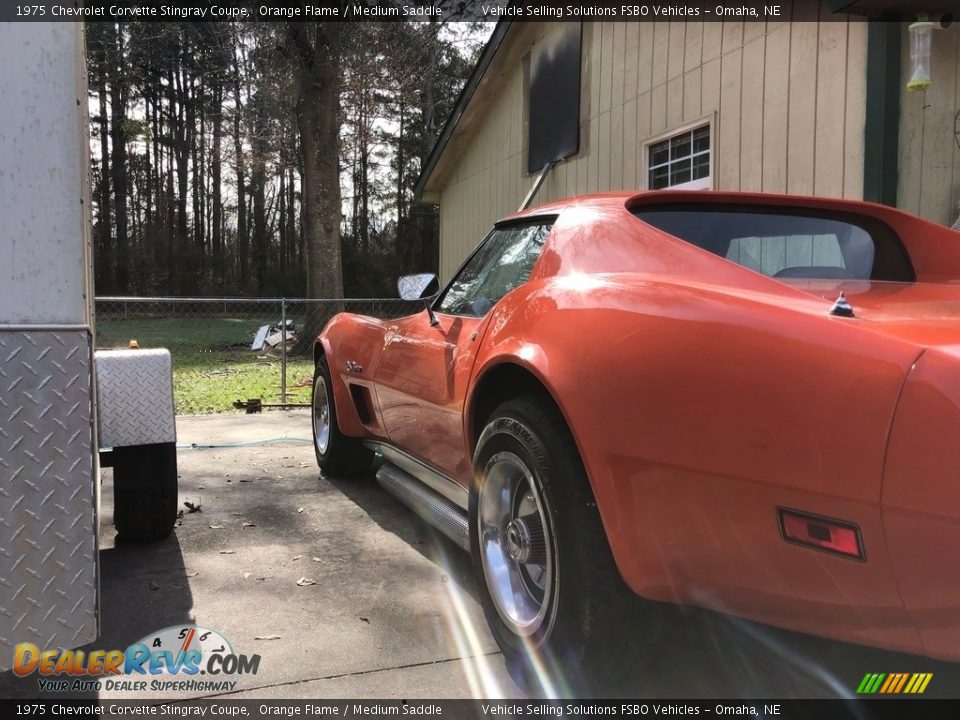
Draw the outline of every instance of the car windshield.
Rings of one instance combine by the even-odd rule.
[[[887,226],[873,219],[845,213],[778,208],[754,208],[732,209],[682,204],[637,207],[634,211],[635,216],[652,226],[720,256],[768,276],[781,279],[800,278],[914,281],[914,273],[908,257],[895,233]]]

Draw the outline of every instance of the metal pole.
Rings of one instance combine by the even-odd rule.
[[[537,194],[547,175],[552,168],[557,164],[558,160],[553,160],[544,165],[544,166],[519,208],[518,212],[522,211],[528,208]]]
[[[280,403],[287,403],[287,334],[286,311],[286,299],[281,299],[281,388]]]

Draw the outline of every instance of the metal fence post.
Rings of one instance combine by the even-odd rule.
[[[286,311],[287,306],[286,299],[282,297],[281,302],[281,387],[280,402],[285,404],[287,401],[287,334]]]

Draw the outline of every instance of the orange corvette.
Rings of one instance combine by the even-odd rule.
[[[508,660],[553,663],[597,676],[618,672],[637,635],[617,631],[642,598],[701,606],[807,633],[950,659],[960,655],[960,234],[894,209],[862,202],[761,194],[662,191],[579,197],[520,213],[496,224],[443,291],[432,274],[401,278],[401,297],[424,301],[424,311],[391,321],[340,313],[316,340],[313,416],[316,456],[323,471],[333,476],[366,472],[377,450],[386,460],[376,474],[383,485],[472,554],[487,619]]]

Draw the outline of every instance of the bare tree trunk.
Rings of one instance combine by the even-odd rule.
[[[149,141],[144,143],[144,150],[145,166],[144,170],[145,186],[144,227],[148,229],[152,222],[154,188],[153,177],[153,167],[154,159],[151,154],[151,144]],[[144,92],[145,121],[149,124],[151,116],[151,108],[153,100],[153,95],[151,91]]]
[[[126,138],[124,124],[126,117],[126,69],[124,65],[124,41],[122,28],[110,22],[110,27],[114,35],[107,37],[107,42],[113,56],[110,63],[110,68],[112,76],[110,84],[112,164],[111,172],[114,195],[114,213],[116,225],[116,247],[115,290],[120,293],[126,293],[128,289],[128,268],[127,205]]]
[[[160,146],[161,123],[160,118],[162,99],[158,91],[152,90],[153,100],[151,122],[154,165],[154,175],[155,203],[154,217],[150,220],[154,257],[154,264],[157,269],[154,277],[160,277],[159,269],[164,267],[167,261],[164,252],[164,241],[169,235],[169,228],[165,227],[164,215],[165,209],[165,195],[163,185],[163,157]]]
[[[240,72],[240,60],[234,47],[233,88],[235,105],[233,121],[235,162],[235,173],[237,181],[237,247],[238,269],[238,285],[243,290],[247,288],[248,266],[248,242],[245,173],[245,166],[241,128],[241,116],[242,110]]]
[[[287,229],[289,262],[296,263],[302,260],[298,252],[298,243],[295,206],[294,171],[293,167],[290,167],[287,188],[288,192],[287,213]]]
[[[361,91],[360,102],[360,119],[358,124],[359,135],[358,140],[359,144],[360,202],[360,247],[364,257],[369,253],[369,157],[370,150],[369,127],[369,91],[365,85]]]
[[[193,221],[193,243],[196,254],[196,263],[190,270],[202,278],[206,252],[205,242],[203,190],[204,186],[204,173],[202,156],[203,134],[203,97],[202,82],[199,87],[191,76],[189,85],[188,124],[191,173],[191,186]]]
[[[176,69],[174,75],[176,83],[177,108],[175,116],[171,112],[171,118],[174,123],[174,147],[176,158],[177,186],[177,214],[176,225],[178,274],[181,289],[189,292],[193,291],[192,274],[189,261],[187,202],[188,196],[189,162],[186,109],[188,105],[186,98],[186,70],[182,67]]]
[[[287,270],[287,250],[288,246],[287,229],[287,218],[286,220],[287,208],[286,173],[285,169],[281,169],[279,176],[280,181],[279,192],[279,218],[278,222],[279,238],[279,268],[281,277],[285,277]]]
[[[213,139],[212,158],[212,248],[213,264],[216,272],[221,272],[222,268],[221,260],[223,239],[222,232],[223,228],[222,207],[222,192],[221,188],[222,178],[221,156],[222,150],[222,114],[223,92],[222,84],[218,83],[214,91]]]
[[[167,157],[166,180],[166,228],[167,284],[168,292],[174,291],[178,286],[179,269],[176,264],[179,253],[177,233],[174,175],[175,153],[172,144],[166,152]],[[170,69],[168,73],[168,119],[167,136],[175,145],[175,124],[176,112],[174,70]]]
[[[307,296],[313,298],[343,298],[340,237],[341,194],[339,180],[339,127],[338,123],[341,25],[335,22],[315,23],[316,38],[313,43],[308,39],[303,24],[288,23],[288,31],[298,49],[299,61],[295,66],[295,78],[297,93],[296,111],[299,125],[304,168],[302,194],[307,273]]]
[[[435,133],[435,105],[434,88],[436,80],[437,65],[436,48],[436,32],[431,32],[429,41],[427,69],[425,82],[423,114],[426,142],[424,150],[428,155]],[[436,29],[436,20],[431,16],[429,23],[431,30]]]
[[[251,183],[253,198],[253,266],[256,277],[256,288],[258,292],[263,292],[265,284],[265,273],[267,262],[267,235],[265,202],[266,160],[267,149],[266,144],[267,123],[265,101],[263,90],[259,88],[252,99],[253,105],[253,122]]]
[[[94,25],[95,29],[101,34],[97,49],[99,81],[98,85],[100,156],[101,171],[98,215],[99,223],[99,257],[97,278],[103,283],[97,289],[102,292],[112,293],[113,285],[113,273],[111,209],[110,162],[107,92],[107,55],[104,45],[103,25]]]
[[[405,104],[401,98],[399,103],[397,145],[396,154],[397,173],[396,184],[396,202],[397,214],[398,234],[399,236],[399,227],[405,215],[405,198],[404,187],[405,177],[404,173],[405,167],[404,147],[405,139],[404,135],[405,131]]]

